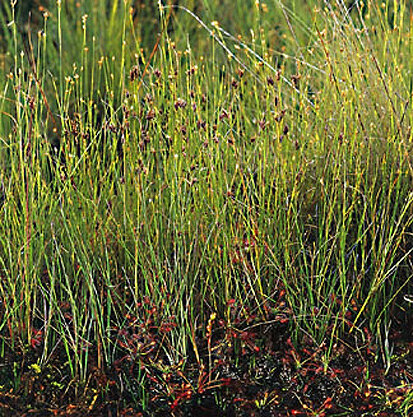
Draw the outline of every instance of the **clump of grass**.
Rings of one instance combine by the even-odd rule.
[[[236,301],[241,306],[236,325],[253,314],[264,322],[269,320],[267,304],[285,295],[286,303],[278,308],[289,315],[294,344],[299,345],[303,338],[317,346],[328,346],[323,359],[328,367],[336,342],[350,333],[363,340],[365,327],[376,335],[387,370],[393,362],[388,336],[390,326],[407,318],[410,308],[402,296],[411,293],[413,197],[412,191],[411,26],[405,1],[395,4],[370,2],[347,10],[341,1],[299,16],[301,1],[288,8],[281,2],[265,5],[256,1],[249,15],[240,4],[238,10],[252,30],[237,37],[218,22],[211,24],[186,7],[159,6],[159,37],[148,46],[141,43],[146,38],[128,1],[97,8],[93,2],[83,2],[81,11],[70,2],[57,2],[44,11],[44,26],[39,32],[29,31],[24,44],[15,22],[15,1],[7,9],[9,22],[4,30],[12,71],[2,70],[0,113],[2,219],[0,226],[1,300],[0,326],[3,348],[37,350],[43,367],[57,350],[65,350],[71,375],[85,382],[93,362],[100,370],[119,360],[126,345],[137,361],[151,346],[151,340],[127,343],[116,336],[127,326],[162,326],[173,323],[159,347],[172,369],[194,356],[209,376],[215,364],[198,354],[198,336],[210,337],[215,314],[230,328],[235,325],[230,306]],[[200,48],[179,36],[184,32],[177,15],[198,26],[195,32]],[[216,6],[205,1],[204,16],[211,17]],[[276,18],[280,36],[268,24]]]

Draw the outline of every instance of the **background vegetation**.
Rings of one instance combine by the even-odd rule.
[[[365,2],[259,1],[178,1],[174,5],[145,1],[56,1],[2,2],[0,41],[0,180],[1,202],[0,243],[0,351],[36,352],[33,362],[40,372],[59,352],[73,380],[86,382],[92,368],[107,369],[125,355],[144,364],[154,343],[142,329],[156,328],[161,336],[152,365],[164,370],[185,369],[189,357],[212,373],[211,339],[214,329],[243,328],[253,316],[260,324],[286,320],[294,347],[306,342],[323,350],[323,365],[328,368],[337,343],[351,334],[363,344],[371,332],[378,347],[375,358],[388,370],[394,361],[390,329],[402,329],[401,339],[411,341],[413,221],[412,162],[412,4],[406,1]],[[145,375],[138,376],[139,398],[146,399]]]

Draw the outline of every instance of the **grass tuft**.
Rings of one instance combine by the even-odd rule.
[[[247,353],[253,367],[255,356],[278,343],[272,329],[277,322],[290,335],[286,343],[298,370],[304,366],[295,349],[312,346],[325,375],[332,375],[339,344],[368,347],[386,375],[398,361],[395,331],[403,342],[411,342],[412,253],[413,249],[412,22],[410,2],[310,2],[210,1],[155,5],[144,1],[68,1],[30,2],[31,18],[24,20],[24,6],[14,1],[0,6],[0,192],[0,356],[4,359],[13,352],[31,360],[30,372],[40,374],[58,360],[79,397],[95,373],[117,373],[117,385],[145,410],[167,397],[172,412],[197,393],[213,392],[228,385],[217,357],[221,354],[237,365]],[[399,415],[408,415],[412,407],[411,389],[397,403]],[[278,400],[269,394],[254,403],[257,409],[275,406]],[[15,367],[9,389],[17,390],[24,378]],[[406,374],[399,384],[411,388],[412,378]],[[383,394],[382,403],[397,404]]]

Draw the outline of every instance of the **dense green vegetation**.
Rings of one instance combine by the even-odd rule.
[[[412,341],[413,248],[412,5],[408,1],[320,2],[299,0],[281,1],[181,1],[172,6],[150,1],[71,0],[3,3],[0,36],[0,357],[5,364],[0,389],[17,392],[25,369],[35,374],[51,373],[50,363],[61,363],[62,375],[49,383],[85,387],[93,372],[118,369],[125,392],[145,410],[151,407],[150,377],[158,379],[157,397],[165,396],[174,407],[201,390],[201,382],[191,382],[188,397],[173,389],[165,375],[183,375],[193,365],[207,378],[206,387],[224,386],[223,373],[215,373],[214,355],[224,349],[236,364],[241,356],[253,362],[256,353],[265,351],[267,330],[283,323],[295,349],[310,345],[327,373],[341,342],[372,349],[372,361],[388,373],[400,359],[394,343],[407,344]],[[413,396],[407,376],[396,407],[387,397],[382,402],[406,417],[413,406]],[[254,342],[238,336],[253,326],[260,330]],[[119,368],[124,361],[140,364],[132,376]],[[22,364],[9,355],[25,358]]]

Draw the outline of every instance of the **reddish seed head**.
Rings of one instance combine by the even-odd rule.
[[[301,77],[298,73],[297,75],[293,75],[291,78],[292,82],[294,86],[294,87],[298,88],[299,84],[299,81]]]
[[[174,106],[176,111],[177,110],[180,108],[185,108],[187,104],[188,103],[184,100],[180,98],[179,98],[175,101]]]
[[[259,126],[261,130],[264,130],[266,126],[266,124],[265,119],[258,121]]]
[[[133,82],[137,79],[139,78],[139,67],[137,66],[133,66],[130,71],[130,81]]]
[[[285,114],[285,112],[287,111],[283,110],[275,117],[276,122],[280,122],[283,118]]]
[[[146,116],[146,120],[153,120],[155,118],[156,114],[154,109],[150,109],[147,113]]]
[[[223,120],[224,118],[228,119],[229,117],[229,116],[228,112],[224,109],[223,109],[219,117],[219,120]]]

